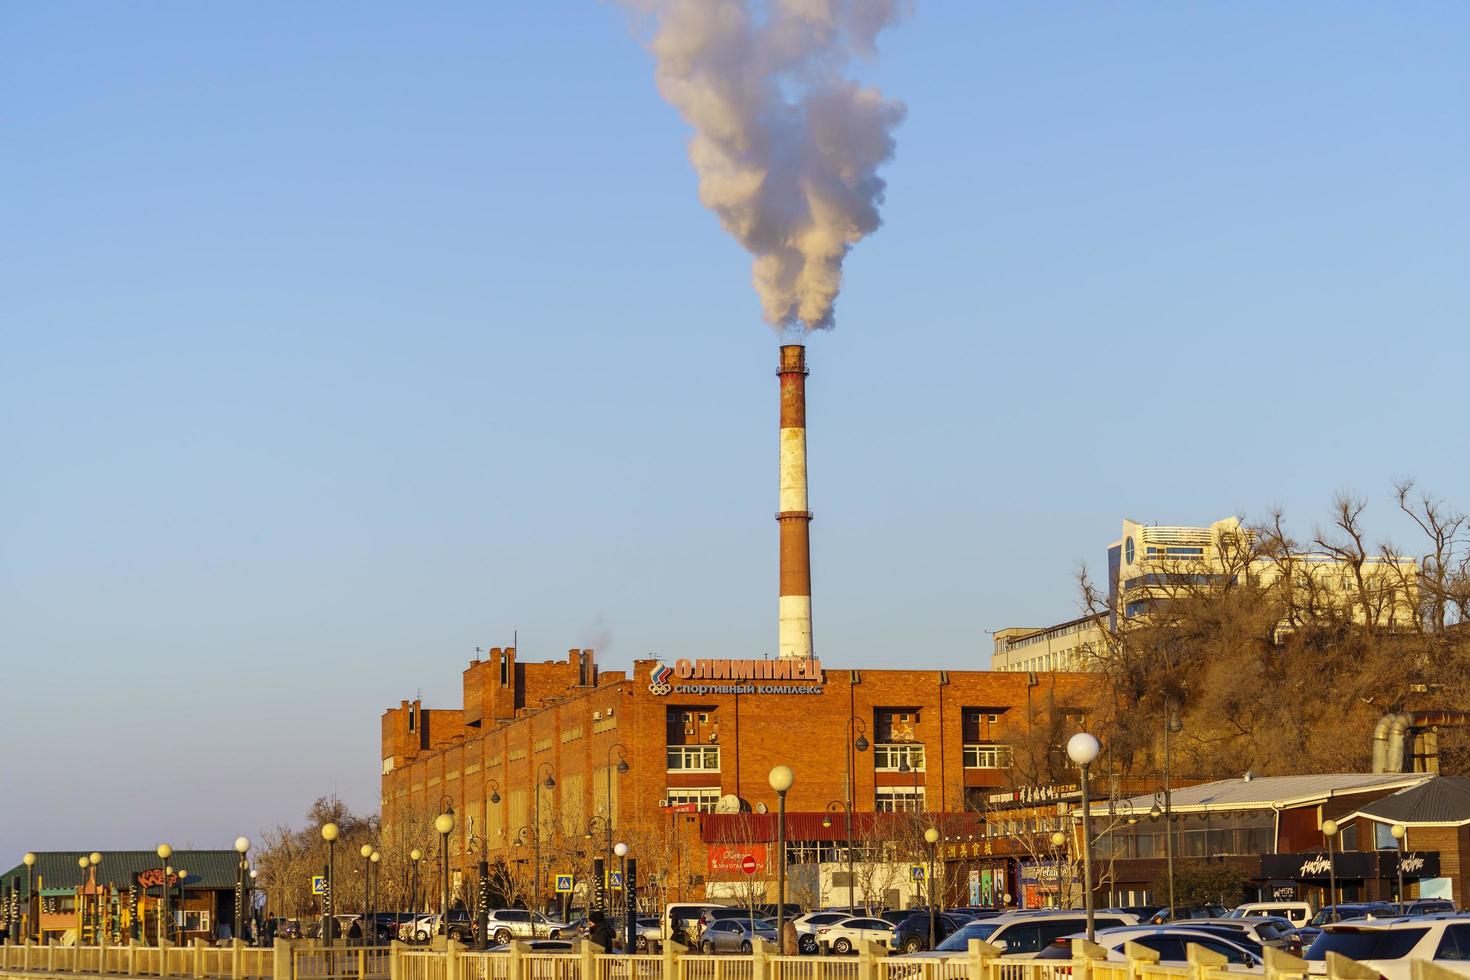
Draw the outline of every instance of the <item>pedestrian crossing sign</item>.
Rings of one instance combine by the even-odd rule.
[[[611,871],[608,877],[608,884],[610,888],[619,890],[623,888],[623,874],[619,871]]]
[[[910,870],[911,874],[911,880],[918,882],[925,880],[925,870],[923,865],[916,864],[911,866]]]
[[[560,894],[572,892],[574,879],[572,874],[557,874],[555,877],[555,891]]]
[[[311,878],[311,890],[313,895],[322,896],[326,894],[326,877],[323,875],[313,875]]]

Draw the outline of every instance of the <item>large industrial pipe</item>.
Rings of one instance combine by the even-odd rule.
[[[778,373],[780,381],[780,476],[778,521],[780,530],[780,584],[778,647],[780,657],[805,659],[813,656],[809,527],[812,516],[808,508],[805,412],[805,381],[807,374],[804,345],[791,344],[781,346]]]

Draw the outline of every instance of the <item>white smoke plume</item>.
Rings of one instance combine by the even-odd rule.
[[[905,0],[621,0],[625,6],[653,15],[655,28],[648,46],[656,59],[658,90],[694,129],[688,153],[698,175],[700,201],[717,215],[723,227],[754,255],[753,278],[767,322],[792,332],[831,327],[845,256],[854,244],[878,228],[885,183],[876,170],[894,155],[893,129],[903,120],[904,106],[846,76],[854,58],[874,55],[876,34],[899,17]]]

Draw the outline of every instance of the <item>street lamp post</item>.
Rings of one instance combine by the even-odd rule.
[[[1066,835],[1059,830],[1053,832],[1050,836],[1050,840],[1053,847],[1054,865],[1056,880],[1056,908],[1063,908],[1062,885],[1062,850],[1066,843]]]
[[[101,853],[93,850],[87,858],[91,869],[91,881],[93,896],[92,904],[93,910],[93,928],[96,944],[100,947],[105,945],[104,932],[104,916],[99,868],[103,857]]]
[[[410,909],[410,914],[416,917],[419,913],[420,905],[418,900],[419,884],[419,867],[424,855],[421,849],[413,848],[409,855],[412,865],[412,874],[409,899]]]
[[[1401,824],[1394,824],[1389,831],[1397,844],[1397,863],[1398,895],[1397,900],[1400,904],[1400,912],[1405,911],[1407,900],[1404,888],[1403,875],[1403,859],[1405,855],[1407,844],[1406,840],[1407,828]]]
[[[25,924],[26,922],[25,932],[28,939],[34,935],[38,940],[39,935],[35,928],[36,924],[36,916],[34,912],[34,891],[33,880],[34,868],[37,858],[33,852],[26,852],[23,858],[23,863],[26,868]]]
[[[188,872],[181,867],[177,872],[179,892],[177,912],[178,924],[177,936],[180,943],[186,939],[185,890],[185,884]]]
[[[238,856],[235,898],[234,937],[238,939],[243,938],[244,932],[245,904],[245,888],[247,861],[246,857],[251,845],[248,838],[241,836],[235,841],[234,845]]]
[[[532,939],[537,937],[537,915],[540,910],[541,856],[542,823],[540,815],[541,801],[541,791],[543,787],[549,790],[555,788],[554,770],[550,763],[543,763],[537,768],[535,777],[538,781],[533,788],[535,799],[535,809],[533,883],[533,907],[531,911],[531,923]],[[547,773],[544,782],[539,781],[543,767]]]
[[[1335,921],[1338,913],[1339,900],[1335,872],[1334,839],[1340,830],[1335,820],[1329,819],[1322,822],[1321,829],[1327,844],[1329,863],[1330,897],[1333,908],[1333,916],[1327,921]]]
[[[1095,941],[1095,916],[1092,874],[1092,848],[1090,822],[1090,802],[1089,767],[1100,752],[1100,744],[1094,736],[1084,731],[1072,735],[1067,744],[1067,754],[1071,761],[1079,767],[1081,776],[1080,783],[1083,810],[1082,817],[1082,833],[1084,876],[1084,895],[1087,939],[1090,943]]]
[[[627,855],[630,849],[626,843],[620,841],[613,847],[613,852],[620,862],[620,871],[623,894],[623,909],[625,933],[624,948],[625,955],[633,955],[636,951],[636,944],[638,929],[633,903],[629,899],[627,891],[628,886],[626,870],[627,866]]]
[[[340,827],[335,822],[327,822],[321,829],[321,835],[328,845],[328,857],[326,881],[326,891],[322,902],[323,916],[323,926],[322,933],[326,944],[330,949],[336,931],[335,908],[335,844],[340,834]]]
[[[931,826],[924,831],[924,839],[927,845],[929,862],[927,885],[927,901],[929,913],[929,950],[935,949],[936,941],[936,925],[937,915],[934,882],[937,846],[941,834],[936,828]]]
[[[255,883],[259,873],[258,868],[250,868],[246,883],[246,894],[247,918],[252,924],[252,933],[255,945],[259,943],[261,938],[259,928],[253,928],[258,925],[254,901]]]
[[[779,765],[770,770],[768,778],[769,785],[778,794],[778,885],[777,908],[777,936],[778,948],[783,954],[787,953],[784,934],[786,890],[786,794],[794,784],[795,778],[794,772],[789,766]]]
[[[77,858],[81,876],[77,894],[78,929],[77,946],[83,945],[86,930],[93,920],[93,916],[90,907],[87,896],[88,872],[90,867],[88,855],[83,855]]]
[[[605,868],[607,872],[611,871],[614,853],[613,836],[614,811],[612,789],[614,771],[619,775],[629,772],[629,765],[626,760],[626,747],[620,743],[616,743],[608,749],[608,764],[606,772],[606,803],[607,811],[604,818],[605,830],[606,857],[607,861]],[[619,756],[616,765],[612,760],[614,751]]]
[[[169,891],[168,874],[168,859],[172,856],[173,850],[169,844],[163,843],[156,847],[156,853],[160,860],[161,881],[160,886],[160,901],[158,909],[158,921],[156,939],[160,946],[166,940],[166,928],[165,924],[168,911],[168,895]]]
[[[1164,783],[1163,788],[1164,802],[1166,857],[1169,902],[1170,922],[1174,918],[1176,902],[1175,893],[1173,832],[1172,828],[1171,761],[1170,733],[1177,733],[1182,730],[1182,723],[1170,701],[1166,705],[1167,716],[1163,737],[1164,759]]]
[[[371,873],[371,887],[368,904],[370,927],[372,932],[371,944],[376,945],[380,939],[379,930],[379,925],[376,920],[376,914],[378,910],[378,890],[380,886],[381,870],[378,866],[381,860],[381,853],[374,849],[369,856],[369,866]]]
[[[374,850],[371,844],[365,843],[359,847],[359,853],[363,860],[363,927],[362,932],[365,946],[368,944],[367,939],[370,930],[374,928],[370,907],[372,866],[371,858]]]
[[[846,728],[846,773],[844,787],[844,804],[846,828],[847,865],[849,894],[849,908],[856,914],[855,889],[856,885],[853,849],[853,815],[855,791],[854,781],[855,759],[856,753],[866,751],[870,744],[861,730],[862,722],[855,716],[850,716]]]
[[[435,828],[441,838],[440,854],[441,858],[441,896],[439,929],[442,934],[448,934],[447,919],[449,907],[449,890],[448,839],[455,826],[455,818],[452,805],[446,805],[445,809],[435,820]]]

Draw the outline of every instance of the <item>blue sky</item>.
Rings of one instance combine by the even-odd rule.
[[[0,275],[5,479],[0,482],[0,643],[7,705],[0,862],[25,849],[228,844],[335,791],[361,810],[375,807],[379,710],[407,696],[452,704],[473,649],[512,641],[535,660],[594,645],[610,669],[639,656],[761,656],[775,636],[776,355],[740,250],[698,204],[681,121],[654,91],[651,63],[616,6],[594,3],[34,4],[0,9]],[[988,662],[988,630],[1073,616],[1078,564],[1099,564],[1122,519],[1192,524],[1280,504],[1306,534],[1339,489],[1367,494],[1375,530],[1407,539],[1389,504],[1391,481],[1407,475],[1469,507],[1462,387],[1470,259],[1470,8],[1454,3],[921,3],[861,75],[907,103],[880,231],[851,254],[835,331],[812,340],[810,402],[816,646],[828,665],[976,667]]]

